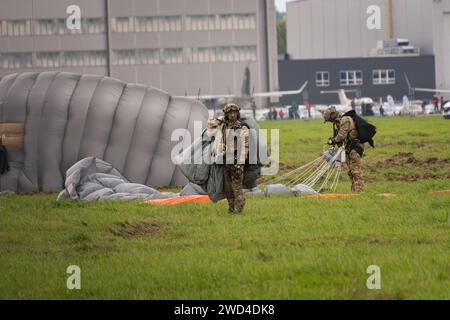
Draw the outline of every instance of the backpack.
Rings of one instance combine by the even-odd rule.
[[[354,120],[359,140],[362,143],[369,143],[369,145],[373,148],[374,148],[374,144],[373,137],[375,136],[376,132],[376,127],[368,122],[357,114],[355,110],[351,110],[344,114],[344,116],[349,116]]]

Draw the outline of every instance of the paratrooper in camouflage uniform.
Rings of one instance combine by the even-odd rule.
[[[357,193],[361,193],[364,187],[364,183],[362,175],[362,160],[361,160],[364,149],[364,145],[359,142],[358,137],[358,132],[356,128],[355,122],[352,117],[343,115],[343,113],[337,111],[335,107],[333,106],[323,112],[323,117],[326,122],[332,122],[335,128],[333,137],[329,139],[328,144],[332,145],[336,144],[340,146],[344,145],[346,152],[346,163],[349,169],[348,174],[352,183],[351,190]]]
[[[245,205],[245,199],[243,191],[244,168],[249,149],[249,129],[247,125],[240,120],[240,107],[235,104],[226,104],[223,109],[225,117],[212,120],[208,127],[215,126],[222,132],[222,140],[220,144],[220,153],[223,153],[224,175],[224,189],[229,206],[229,211],[233,213],[241,213]]]

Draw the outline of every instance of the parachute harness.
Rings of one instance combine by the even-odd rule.
[[[325,190],[332,192],[336,191],[342,169],[342,165],[345,161],[345,146],[326,150],[323,155],[308,163],[302,166],[264,183],[264,185],[280,183],[284,182],[286,186],[291,188],[300,185],[306,186],[313,189],[319,193]]]

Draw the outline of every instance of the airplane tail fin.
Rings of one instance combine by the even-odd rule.
[[[341,90],[338,90],[338,94],[341,105],[348,106],[352,103],[351,102],[347,97],[345,91],[343,89],[339,89]]]
[[[321,91],[321,94],[337,94],[341,105],[348,106],[350,106],[351,102],[347,97],[345,91],[346,90],[340,89],[339,90],[325,91]]]

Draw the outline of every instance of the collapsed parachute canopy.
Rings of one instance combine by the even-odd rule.
[[[89,156],[100,158],[110,163],[122,173],[129,181],[152,186],[167,186],[184,185],[187,181],[181,173],[171,161],[171,150],[175,143],[171,141],[172,131],[178,128],[187,128],[193,136],[194,121],[201,121],[205,127],[208,116],[207,110],[200,102],[181,98],[173,98],[165,92],[139,84],[128,84],[112,78],[94,75],[84,75],[62,72],[28,72],[5,76],[0,81],[0,124],[22,125],[24,137],[22,146],[7,146],[9,163],[11,168],[8,172],[0,176],[0,191],[27,192],[53,192],[62,190],[65,171],[79,160]]]

